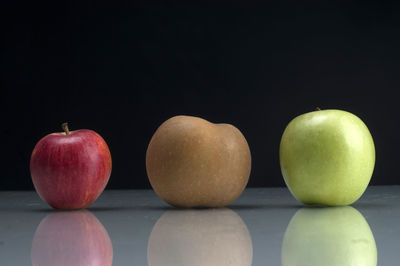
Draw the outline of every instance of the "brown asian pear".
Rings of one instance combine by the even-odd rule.
[[[251,169],[251,156],[249,147],[245,138],[237,128],[229,124],[215,124],[198,117],[188,116],[175,116],[164,122],[156,131],[149,144],[146,155],[146,168],[150,183],[157,195],[171,205],[184,208],[197,207],[222,207],[230,204],[240,196],[247,184]]]

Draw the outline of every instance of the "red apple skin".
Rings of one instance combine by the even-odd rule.
[[[75,209],[86,208],[95,201],[102,192],[108,182],[111,172],[112,165],[111,156],[108,146],[101,136],[92,130],[83,129],[67,132],[70,134],[62,133],[52,133],[42,138],[36,145],[31,155],[30,166],[31,175],[34,186],[39,196],[51,206],[56,209]]]
[[[31,255],[32,266],[111,266],[113,259],[113,249],[111,240],[106,230],[103,226],[93,214],[86,210],[56,212],[45,217],[41,222],[37,228],[32,242]]]

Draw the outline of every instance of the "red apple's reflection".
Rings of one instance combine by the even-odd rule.
[[[46,216],[37,227],[32,244],[31,255],[32,265],[37,266],[108,266],[112,265],[113,254],[112,243],[106,230],[96,217],[87,210],[78,210],[80,211],[58,212]]]

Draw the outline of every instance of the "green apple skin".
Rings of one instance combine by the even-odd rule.
[[[283,177],[292,195],[298,200],[306,204],[318,204],[332,206],[350,205],[362,196],[369,183],[373,172],[375,161],[375,149],[373,139],[366,125],[356,116],[348,112],[339,110],[319,110],[298,116],[289,123],[283,134],[280,145],[280,164]]]
[[[322,208],[315,208],[305,207],[296,212],[289,224],[286,230],[282,244],[282,266],[377,266],[377,250],[375,240],[372,232],[367,222],[359,211],[350,206],[342,206],[344,207]]]

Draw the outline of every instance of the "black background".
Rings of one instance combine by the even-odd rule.
[[[29,171],[29,158],[36,142],[46,134],[60,130],[60,123],[69,121],[71,130],[85,128],[96,130],[108,142],[113,158],[113,169],[108,188],[150,188],[145,171],[145,152],[149,141],[156,128],[169,117],[180,114],[200,116],[212,122],[231,123],[240,129],[249,143],[253,161],[249,186],[283,186],[278,157],[280,137],[287,123],[296,116],[317,108],[347,110],[359,116],[369,127],[376,145],[376,165],[371,184],[400,184],[397,173],[399,161],[399,132],[397,91],[400,87],[400,7],[391,2],[373,1],[305,1],[286,0],[255,7],[241,5],[220,7],[173,3],[168,4],[146,1],[106,2],[98,1],[73,3],[69,1],[15,1],[0,8],[2,22],[1,75],[1,116],[0,189],[33,189]]]

